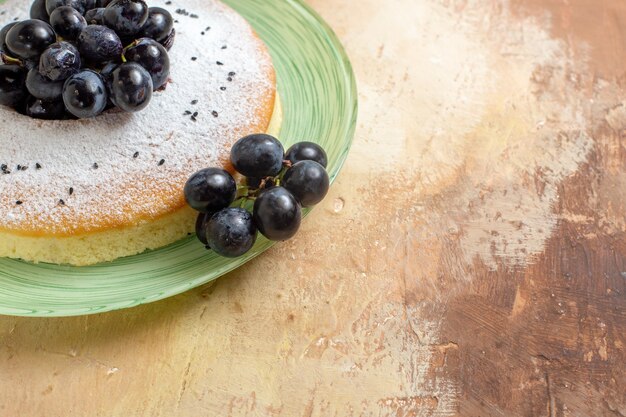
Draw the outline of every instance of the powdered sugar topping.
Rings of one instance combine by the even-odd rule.
[[[183,183],[190,173],[207,166],[221,165],[232,143],[239,137],[267,127],[260,110],[273,102],[275,86],[271,61],[267,52],[243,18],[219,2],[212,0],[165,1],[150,1],[150,6],[166,7],[178,21],[176,41],[170,53],[172,82],[164,92],[156,92],[148,108],[135,114],[113,112],[88,120],[66,121],[40,121],[17,114],[14,110],[0,106],[0,209],[0,229],[66,234],[76,230],[86,231],[135,222],[139,219],[155,218],[180,207]],[[0,7],[2,26],[15,18],[28,19],[29,3],[22,0],[9,0]]]

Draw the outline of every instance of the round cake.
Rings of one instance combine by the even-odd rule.
[[[228,155],[232,144],[244,135],[269,131],[275,134],[280,124],[280,111],[277,98],[275,73],[268,50],[246,21],[233,10],[215,0],[157,1],[150,4],[168,9],[175,18],[176,40],[170,52],[171,67],[170,80],[166,89],[155,93],[149,107],[139,113],[106,112],[93,119],[50,121],[32,119],[0,105],[0,257],[18,258],[30,261],[77,265],[94,264],[164,246],[184,237],[194,229],[195,214],[186,206],[182,188],[191,173],[208,166],[223,166],[229,169]],[[30,4],[24,0],[7,0],[0,7],[0,24],[28,18]]]

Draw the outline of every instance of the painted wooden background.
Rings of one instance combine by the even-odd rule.
[[[0,416],[465,416],[626,416],[626,2],[614,0],[310,0],[335,29],[352,57],[359,83],[361,111],[355,147],[332,193],[305,223],[300,235],[212,285],[159,303],[105,315],[65,319],[0,318]]]

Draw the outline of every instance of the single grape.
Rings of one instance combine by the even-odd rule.
[[[88,10],[85,14],[85,18],[88,24],[93,25],[104,25],[104,12],[105,8],[96,8],[94,9]]]
[[[209,245],[208,244],[206,233],[206,224],[208,220],[215,213],[199,213],[196,220],[195,228],[195,232],[197,237],[199,241],[205,245]]]
[[[9,50],[7,45],[6,44],[6,40],[7,34],[11,28],[17,24],[19,22],[13,22],[8,24],[1,29],[0,30],[0,52],[2,52],[10,56],[14,56],[13,55]]]
[[[81,62],[80,55],[75,46],[67,42],[59,42],[52,45],[44,51],[40,58],[38,72],[52,81],[61,81],[78,72],[81,68]]]
[[[58,81],[52,81],[41,74],[37,68],[32,68],[28,73],[26,80],[26,88],[30,94],[38,98],[46,100],[57,100],[62,96],[64,80]]]
[[[46,9],[46,0],[35,0],[32,4],[30,10],[30,19],[36,19],[41,20],[45,22],[49,22],[49,15]]]
[[[176,30],[173,28],[170,33],[164,40],[160,41],[161,44],[165,47],[167,51],[171,50],[174,44],[176,35]]]
[[[153,90],[153,85],[151,76],[143,67],[136,63],[128,62],[120,65],[112,72],[109,81],[109,90],[111,93],[111,99],[114,104],[121,109],[128,112],[135,112],[144,109],[149,103],[151,99]]]
[[[305,160],[311,160],[317,162],[325,168],[327,167],[327,155],[323,148],[321,148],[318,144],[311,142],[305,142],[307,141],[297,143],[290,147],[286,152],[285,159],[295,164],[298,162]]]
[[[142,0],[113,0],[106,8],[104,12],[104,21],[106,25],[114,30],[121,37],[134,36],[142,29],[148,18],[148,5]]]
[[[275,176],[279,174],[283,166],[284,150],[282,144],[275,138],[269,135],[263,134],[254,134],[243,138],[237,141],[231,149],[231,161],[236,170],[242,174],[249,177],[264,177]]]
[[[59,120],[64,118],[65,114],[65,106],[62,100],[56,100],[50,101],[44,100],[31,96],[26,103],[26,115],[32,118],[50,120]]]
[[[171,14],[165,9],[158,7],[150,7],[148,11],[148,19],[142,28],[140,33],[142,37],[148,37],[160,42],[164,41],[170,34],[173,28],[173,19]]]
[[[56,41],[56,35],[53,29],[48,23],[35,19],[29,19],[18,23],[9,30],[6,36],[6,43],[10,51],[21,58],[28,59],[36,58],[50,45]]]
[[[168,80],[170,69],[170,62],[168,54],[164,47],[155,40],[148,38],[141,38],[133,43],[125,50],[124,55],[128,62],[136,62],[149,72],[153,82],[153,87],[155,91],[165,85]]]
[[[63,92],[63,100],[68,111],[73,115],[79,118],[90,118],[99,115],[105,108],[107,104],[107,91],[103,79],[97,72],[90,70],[83,70],[67,79],[64,85]]]
[[[189,206],[198,211],[204,213],[217,211],[229,206],[234,201],[237,191],[236,183],[232,176],[225,170],[218,168],[207,168],[194,173],[188,180],[184,188],[184,192],[185,198]]]
[[[63,6],[55,9],[50,16],[50,23],[57,35],[66,40],[76,40],[83,30],[87,25],[87,22],[83,16],[74,8],[67,6]]]
[[[84,14],[86,10],[84,4],[79,0],[46,0],[46,9],[48,14],[51,15],[55,9],[64,6],[68,6],[73,8],[77,10],[80,14]]]
[[[108,62],[100,71],[100,73],[107,84],[110,80],[113,72],[120,64],[115,62]]]
[[[248,252],[253,247],[256,240],[257,230],[251,215],[247,210],[240,208],[226,208],[213,215],[206,223],[206,235],[208,246],[219,255],[226,257],[233,258],[241,256]]]
[[[25,85],[27,71],[22,67],[15,65],[0,65],[0,105],[9,106],[15,108],[22,104],[27,95],[27,91]]]
[[[299,228],[301,223],[301,207],[294,196],[285,188],[278,186],[263,191],[255,201],[253,212],[253,218],[256,225],[261,233],[270,240],[279,241],[283,241],[289,239],[295,235]]]
[[[83,15],[87,13],[86,12],[97,7],[97,0],[79,0],[80,5],[81,4],[83,11]]]
[[[87,62],[96,67],[104,66],[109,61],[120,61],[123,49],[122,43],[118,35],[112,29],[99,25],[87,25],[78,37],[78,47],[82,60]]]
[[[105,110],[111,108],[116,107],[116,106],[113,100],[113,95],[111,89],[112,72],[120,65],[118,63],[110,62],[103,67],[100,71],[100,75],[101,75],[104,81],[107,88],[108,97],[108,101],[107,106]]]
[[[309,160],[304,160],[297,163],[287,170],[283,178],[282,185],[293,194],[303,207],[310,207],[315,205],[322,201],[328,192],[329,188],[329,177],[324,167],[315,161]]]

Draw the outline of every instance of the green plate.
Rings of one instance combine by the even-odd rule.
[[[356,124],[357,110],[356,86],[350,63],[340,43],[333,32],[317,14],[300,0],[225,0],[228,4],[248,19],[271,50],[278,77],[278,87],[284,110],[284,119],[279,139],[287,146],[301,140],[314,140],[324,147],[330,157],[328,169],[332,181],[337,176],[350,148]],[[4,258],[0,259],[0,314],[27,316],[64,316],[92,314],[144,304],[175,295],[213,280],[238,267],[267,250],[273,244],[262,237],[248,255],[234,260],[221,258],[203,249],[194,238],[189,238],[162,249],[91,267],[73,267],[42,264],[37,265]]]

